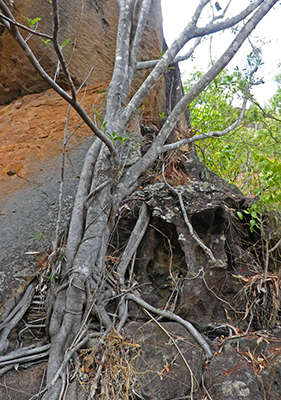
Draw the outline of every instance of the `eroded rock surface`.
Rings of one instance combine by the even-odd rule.
[[[190,395],[190,392],[197,391],[204,363],[204,353],[202,349],[183,327],[176,323],[166,322],[161,324],[162,330],[155,322],[151,321],[148,323],[143,323],[133,322],[127,325],[125,333],[137,343],[141,345],[141,351],[133,362],[137,379],[136,393],[140,394],[145,399],[161,400],[165,399],[184,398]],[[187,365],[192,366],[189,372]]]

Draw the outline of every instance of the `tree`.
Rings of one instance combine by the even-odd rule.
[[[104,338],[114,327],[119,333],[126,322],[128,311],[128,300],[133,301],[151,312],[182,322],[204,349],[209,357],[212,353],[206,340],[191,324],[171,312],[158,310],[144,301],[129,285],[127,278],[129,264],[145,233],[150,219],[149,212],[144,202],[141,206],[138,221],[133,229],[123,252],[119,256],[114,278],[110,277],[106,264],[110,240],[115,228],[122,202],[132,194],[139,184],[141,176],[164,154],[169,153],[200,139],[223,136],[240,123],[247,103],[245,99],[239,119],[221,132],[206,132],[166,144],[179,119],[193,100],[205,89],[228,64],[260,21],[278,1],[274,0],[260,0],[252,1],[234,16],[225,19],[229,4],[222,10],[215,5],[220,14],[199,27],[200,17],[211,1],[201,0],[185,29],[159,59],[146,62],[136,59],[152,0],[135,1],[131,0],[118,0],[119,16],[114,70],[108,91],[105,117],[98,126],[77,101],[77,90],[68,70],[58,38],[59,23],[58,0],[52,0],[53,12],[53,32],[51,36],[19,24],[5,1],[0,0],[0,20],[28,56],[34,67],[56,92],[62,96],[90,128],[96,137],[85,157],[67,236],[67,240],[60,278],[56,278],[51,286],[58,291],[50,316],[49,331],[51,343],[48,366],[45,399],[57,399],[64,384],[63,378],[66,364],[75,351],[89,339],[88,322],[90,313],[94,312],[100,322],[100,329],[92,335]],[[181,60],[189,58],[203,37],[233,27],[237,29],[233,41],[216,62],[200,78],[163,118],[163,123],[145,153],[128,160],[129,145],[137,147],[137,138],[133,138],[127,127],[137,116],[138,111],[149,92],[168,69]],[[21,28],[51,41],[57,54],[59,64],[71,88],[70,95],[48,75],[21,34]],[[165,178],[165,165],[163,164],[163,178],[170,190],[177,195],[183,217],[191,235],[214,264],[217,260],[212,251],[193,230],[184,207],[181,189],[170,185]],[[131,99],[128,98],[136,70],[153,68]],[[120,300],[112,318],[107,305],[113,297]],[[196,41],[185,56],[178,56],[179,52],[192,38]],[[58,229],[53,254],[54,260],[59,246]],[[257,69],[255,65],[251,73]]]
[[[263,214],[264,208],[278,211],[280,207],[280,141],[277,134],[280,130],[280,121],[278,114],[279,88],[270,101],[271,106],[267,106],[263,109],[255,101],[246,111],[242,124],[222,138],[205,140],[198,144],[198,155],[207,167],[231,183],[235,184],[247,195],[258,196],[259,200],[251,208],[256,219],[257,212]],[[233,101],[242,96],[246,77],[244,77],[237,66],[234,72],[222,71],[214,80],[190,105],[191,120],[200,132],[205,133],[210,126],[219,131],[226,129],[229,124],[239,116],[239,109],[233,105]],[[197,72],[185,83],[185,90],[188,91],[192,84],[201,77],[203,73]],[[254,218],[252,224],[257,223]]]

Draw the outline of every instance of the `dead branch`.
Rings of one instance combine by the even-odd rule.
[[[54,24],[53,29],[53,45],[57,55],[59,61],[63,71],[70,85],[72,94],[72,98],[75,103],[76,101],[77,96],[76,94],[76,90],[73,83],[72,79],[63,56],[62,50],[58,43],[59,18],[57,0],[52,0],[53,12],[53,20]]]
[[[25,30],[33,35],[45,38],[46,39],[53,40],[53,37],[44,33],[40,32],[36,30],[32,30],[32,29],[24,25],[17,22],[13,19],[8,17],[5,15],[1,13],[0,14],[0,20],[1,18],[4,20],[9,22],[9,23],[14,25]],[[10,26],[6,25],[7,28],[10,29]]]
[[[247,99],[245,96],[242,106],[240,114],[238,119],[232,124],[228,127],[222,131],[212,131],[205,134],[202,134],[194,136],[188,139],[183,139],[177,142],[169,144],[163,146],[161,152],[165,152],[178,149],[184,145],[192,143],[200,140],[207,139],[214,137],[221,137],[227,134],[235,129],[242,121],[244,117],[246,109]]]

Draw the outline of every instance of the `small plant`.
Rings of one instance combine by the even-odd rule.
[[[125,143],[128,139],[128,137],[125,137],[120,135],[113,131],[110,135],[109,133],[109,137],[110,137],[112,141],[117,141],[118,139],[121,143]]]
[[[237,215],[241,221],[244,219],[244,214],[249,215],[250,217],[249,226],[250,232],[254,233],[255,228],[260,228],[261,224],[261,215],[259,211],[257,211],[258,205],[256,202],[254,205],[247,210],[242,211],[244,212],[238,211],[237,210]]]
[[[46,39],[40,38],[40,41],[46,45],[49,45],[51,41],[51,39]]]
[[[41,240],[45,239],[45,234],[41,232],[39,233],[32,233],[32,240],[36,240],[43,241]]]
[[[38,23],[41,19],[40,17],[36,17],[32,19],[33,18],[29,18],[25,16],[22,17],[26,20],[26,21],[30,28],[32,28],[38,24]]]
[[[51,283],[55,283],[55,279],[54,275],[50,274],[48,275],[46,275],[46,279],[48,279]]]
[[[69,37],[68,39],[65,39],[63,43],[62,43],[60,47],[62,48],[60,49],[64,49],[70,41]]]

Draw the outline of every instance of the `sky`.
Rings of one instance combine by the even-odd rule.
[[[277,88],[275,80],[275,76],[281,73],[281,66],[277,65],[281,63],[281,4],[277,5],[272,9],[268,13],[253,32],[251,37],[253,42],[261,45],[262,52],[262,56],[264,63],[261,67],[257,76],[263,79],[265,83],[254,88],[253,93],[259,102],[264,105],[275,92]],[[164,33],[168,46],[178,36],[189,21],[193,10],[198,4],[198,0],[161,0],[163,17]],[[180,63],[183,81],[193,70],[199,70],[206,71],[210,60],[210,40],[208,37],[195,51],[193,61],[187,61]],[[217,59],[224,51],[233,38],[227,31],[214,34],[212,41],[212,56]],[[229,65],[230,70],[237,65],[242,68],[246,65],[246,59],[247,55],[250,51],[250,45],[245,42],[232,61]],[[249,0],[232,0],[232,10],[230,7],[228,16],[234,15],[244,8],[249,4]],[[227,4],[227,0],[219,0],[221,6]]]

